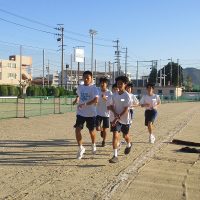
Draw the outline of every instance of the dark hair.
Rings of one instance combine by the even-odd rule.
[[[149,83],[146,84],[146,88],[151,87],[154,89],[155,85],[155,84],[149,82]]]
[[[127,85],[127,87],[133,87],[133,83],[129,82]]]
[[[93,75],[91,71],[84,71],[83,76],[86,75],[90,75],[92,78]]]
[[[112,86],[112,89],[118,86],[117,85],[115,82]]]
[[[130,82],[129,81],[128,77],[124,76],[119,76],[115,79],[116,83],[117,81],[121,81],[126,84],[126,83]]]
[[[108,85],[109,81],[107,77],[102,77],[99,79],[99,83],[104,82],[106,82]]]

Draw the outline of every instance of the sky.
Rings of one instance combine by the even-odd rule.
[[[58,27],[57,24],[63,24],[64,28],[65,60],[67,64],[69,61],[69,56],[73,51],[73,47],[80,46],[84,46],[85,51],[85,55],[88,60],[88,67],[91,54],[91,38],[89,35],[89,29],[93,29],[97,31],[97,35],[94,36],[94,57],[101,66],[106,61],[114,61],[114,47],[115,43],[113,41],[118,39],[121,52],[121,63],[124,63],[124,57],[123,48],[127,47],[128,51],[128,70],[135,74],[136,69],[136,61],[159,60],[159,66],[161,67],[171,59],[176,63],[179,58],[179,63],[184,67],[193,67],[200,68],[200,59],[199,55],[200,49],[200,11],[199,13],[200,4],[200,0],[43,0],[39,1],[31,0],[0,0],[0,24],[1,28],[0,47],[0,58],[7,56],[14,53],[19,53],[19,47],[13,44],[22,44],[24,49],[24,53],[40,56],[41,61],[41,49],[54,50],[46,56],[55,66],[60,64],[59,50],[56,34],[60,32],[54,28]],[[148,63],[141,63],[140,74],[145,74],[149,69]],[[41,65],[40,61],[36,61],[35,57],[35,65]],[[30,50],[28,46],[35,47]]]

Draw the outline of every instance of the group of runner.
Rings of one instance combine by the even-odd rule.
[[[105,77],[100,78],[99,82],[101,87],[97,88],[93,81],[93,75],[91,71],[85,71],[83,74],[83,79],[84,83],[78,86],[77,91],[77,96],[73,104],[77,104],[77,109],[76,122],[74,126],[75,130],[77,143],[79,147],[77,155],[77,159],[81,159],[85,152],[85,148],[83,145],[81,130],[83,129],[85,123],[89,131],[92,143],[92,153],[96,155],[96,131],[100,131],[101,137],[103,138],[101,146],[104,147],[106,143],[107,131],[110,126],[110,130],[113,134],[112,144],[113,148],[113,155],[111,159],[108,159],[110,163],[118,163],[118,152],[120,145],[120,134],[121,132],[126,143],[126,147],[123,154],[129,154],[133,145],[131,141],[129,130],[133,119],[134,113],[134,107],[140,106],[145,108],[145,124],[148,128],[149,136],[149,143],[155,143],[155,137],[153,133],[153,123],[157,115],[157,106],[161,103],[160,99],[158,95],[154,94],[154,85],[149,82],[146,86],[147,90],[147,94],[142,97],[140,101],[133,94],[133,85],[126,76],[118,76],[115,80],[116,83],[112,85],[112,93],[108,88],[109,80]]]

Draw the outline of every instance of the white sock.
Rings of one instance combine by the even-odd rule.
[[[94,143],[92,143],[92,147],[96,147],[96,144]]]
[[[130,146],[131,148],[131,143],[130,142],[128,143],[127,144],[128,149]]]
[[[83,149],[83,145],[80,145],[79,148],[82,149]]]
[[[114,149],[114,156],[117,157],[118,155],[118,150],[116,149]]]

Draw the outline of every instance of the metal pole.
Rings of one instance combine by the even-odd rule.
[[[84,58],[84,72],[85,70],[85,56]]]
[[[20,86],[21,88],[22,75],[22,45],[20,45]]]
[[[93,33],[92,35],[92,46],[91,59],[91,71],[93,74]]]
[[[126,49],[125,54],[125,76],[127,76],[127,47],[124,49]]]
[[[45,62],[44,60],[45,52],[43,48],[43,79],[42,77],[43,83],[42,81],[43,84],[42,85],[44,89],[44,76]]]
[[[136,85],[138,88],[138,62],[137,60],[137,65],[136,78]]]
[[[79,85],[79,78],[80,66],[80,62],[78,62],[78,84],[76,85]]]
[[[64,36],[64,29],[65,28],[61,27],[61,42],[62,40],[61,49],[62,50],[61,57],[61,88],[63,85],[64,75],[63,71],[64,57],[64,38],[63,40]]]
[[[72,71],[73,59],[73,55],[71,53],[71,74],[70,81],[71,83],[70,90],[72,90]]]
[[[49,86],[49,78],[50,80],[49,74],[49,70],[50,72],[49,67],[49,59],[48,62],[48,68],[47,66],[48,72],[47,70],[48,74],[48,88]]]
[[[177,67],[178,67],[177,71],[178,69],[177,74],[177,78],[178,80],[177,85],[179,88],[179,59],[177,59]]]
[[[107,63],[105,61],[105,75],[107,70],[106,67],[107,69]]]
[[[23,92],[22,81],[22,45],[20,45],[20,82],[19,80],[20,84],[20,88],[21,94],[19,95],[23,96]]]
[[[113,85],[115,82],[115,63],[113,61]]]
[[[166,84],[165,82],[166,80],[165,68],[165,64],[164,66],[164,88]]]
[[[95,84],[96,82],[97,70],[97,63],[95,58]]]
[[[170,65],[170,85],[172,85],[172,58],[169,60],[171,60]]]

